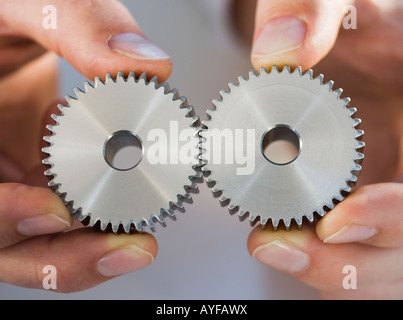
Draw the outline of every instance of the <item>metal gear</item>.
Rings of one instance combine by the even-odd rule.
[[[364,143],[360,141],[364,131],[356,129],[361,120],[352,118],[357,108],[348,108],[349,98],[341,98],[342,89],[332,91],[333,81],[323,84],[323,74],[313,79],[313,70],[308,70],[303,74],[299,66],[292,73],[288,65],[280,71],[274,66],[269,73],[264,67],[258,75],[251,71],[248,79],[239,76],[239,84],[229,83],[229,91],[220,91],[221,99],[213,101],[213,109],[207,111],[208,120],[203,122],[201,149],[201,160],[205,164],[202,170],[215,197],[219,197],[221,204],[228,207],[231,214],[237,213],[241,220],[248,217],[252,225],[259,220],[262,225],[267,225],[270,221],[275,230],[281,221],[288,230],[293,220],[300,227],[305,219],[312,222],[317,213],[320,217],[329,211],[349,193],[356,182],[364,155],[358,151],[364,147]],[[212,156],[212,138],[208,132],[212,129],[224,130],[233,129],[254,129],[255,137],[253,149],[255,169],[251,175],[237,175],[236,170],[239,166],[235,163],[226,164],[210,162],[206,155]],[[297,141],[299,152],[295,159],[287,163],[275,163],[265,157],[262,142],[272,129],[276,129],[273,135],[282,135],[281,130],[292,134],[282,138]]]
[[[188,105],[186,98],[180,96],[176,89],[171,90],[166,82],[159,86],[156,76],[148,82],[145,73],[137,79],[133,72],[126,78],[120,71],[115,80],[109,73],[104,83],[98,76],[93,84],[84,82],[84,91],[75,88],[76,98],[67,96],[68,106],[58,105],[62,115],[51,115],[57,124],[46,126],[52,134],[43,138],[50,145],[42,150],[50,156],[42,162],[50,167],[45,173],[50,179],[49,186],[60,196],[75,218],[86,222],[91,226],[98,225],[102,231],[125,232],[141,231],[146,225],[154,231],[154,221],[165,225],[165,217],[169,216],[175,219],[174,209],[184,211],[183,202],[192,202],[190,192],[197,192],[196,180],[202,175],[196,169],[197,165],[177,163],[161,164],[152,163],[143,158],[151,143],[146,135],[152,130],[157,128],[169,133],[171,122],[176,121],[179,130],[191,128],[198,140],[198,118],[195,114],[193,107]],[[111,143],[112,147],[129,145],[134,140],[140,142],[143,154],[139,162],[128,168],[121,169],[112,166],[106,154],[107,143]],[[177,151],[187,142],[178,140]],[[197,142],[193,145],[197,159],[198,153]]]

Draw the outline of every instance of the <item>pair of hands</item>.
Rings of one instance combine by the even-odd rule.
[[[399,215],[403,210],[403,185],[395,179],[403,172],[403,95],[399,90],[403,84],[399,71],[403,66],[403,23],[403,9],[393,1],[359,0],[354,1],[300,0],[259,0],[257,4],[255,26],[251,58],[254,67],[288,64],[306,69],[318,64],[317,70],[327,75],[348,93],[359,112],[365,132],[366,156],[358,189],[317,223],[297,231],[276,231],[253,229],[248,240],[248,250],[254,258],[270,266],[291,274],[317,289],[327,298],[397,298],[403,296],[403,220]],[[44,1],[30,1],[14,0],[0,3],[0,281],[26,287],[42,288],[42,267],[51,261],[58,271],[58,290],[65,292],[84,290],[116,276],[147,266],[154,260],[158,250],[155,238],[149,234],[120,235],[95,233],[86,228],[79,228],[59,198],[46,188],[40,152],[44,123],[57,99],[56,91],[57,65],[55,54],[63,57],[90,80],[101,74],[133,71],[158,76],[162,82],[171,74],[172,65],[167,54],[144,37],[139,27],[125,7],[117,1],[53,1],[59,13],[56,30],[47,30],[42,27]],[[358,30],[344,30],[340,28],[346,4],[354,4],[358,13]],[[356,266],[359,286],[357,290],[344,290],[342,284],[344,265]]]

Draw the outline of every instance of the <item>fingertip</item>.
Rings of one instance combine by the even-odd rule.
[[[316,227],[316,233],[321,240],[327,243],[347,243],[358,242],[373,246],[386,247],[393,247],[400,246],[403,242],[402,232],[403,228],[403,220],[401,219],[403,192],[403,188],[401,184],[397,183],[381,183],[360,187],[355,191],[322,218],[318,223]]]
[[[351,226],[360,226],[366,219],[367,223],[373,214],[371,207],[369,206],[372,190],[372,186],[365,186],[358,189],[337,205],[321,219],[320,219],[316,225],[316,231],[317,235],[320,240],[329,242],[334,236],[342,231],[344,227]]]
[[[315,233],[314,230],[314,226],[310,224],[304,224],[301,228],[297,228],[283,229],[283,228],[275,230],[271,227],[263,227],[259,226],[253,229],[250,234],[248,238],[248,247],[253,248],[257,246],[268,242],[277,239],[286,239],[286,240],[302,247],[308,243],[308,242]]]
[[[104,49],[108,51],[103,56],[99,56],[90,64],[78,66],[76,64],[77,69],[89,79],[92,80],[98,77],[105,79],[107,73],[110,73],[115,79],[120,71],[127,77],[133,71],[138,78],[144,72],[147,76],[149,80],[156,75],[160,83],[167,80],[171,74],[172,70],[172,63],[170,59],[156,60],[138,59],[125,54],[108,49]]]
[[[46,188],[29,186],[24,184],[10,183],[0,185],[0,199],[2,199],[3,210],[7,211],[8,209],[14,213],[14,217],[27,217],[27,214],[35,215],[52,213],[68,221],[72,221],[72,218],[68,210],[61,199],[49,189]]]
[[[256,70],[263,66],[269,68],[273,65],[282,66],[286,65],[295,66],[299,65],[299,61],[301,53],[301,49],[304,45],[307,31],[307,24],[301,19],[294,16],[283,16],[274,18],[266,23],[256,31],[257,37],[256,35],[251,55],[251,60],[253,65]]]
[[[301,0],[297,2],[290,0],[280,1],[259,1],[256,16],[255,33],[251,57],[252,64],[257,71],[262,66],[269,68],[274,65],[281,67],[287,65],[291,67],[301,66],[303,70],[310,68],[316,64],[327,55],[335,43],[343,15],[344,0],[335,4],[324,1]]]
[[[115,76],[119,71],[128,74],[132,71],[139,75],[144,72],[151,77],[156,76],[163,82],[168,78],[172,69],[172,63],[168,54],[145,36],[127,8],[120,1],[69,1],[62,4],[65,17],[75,20],[74,24],[58,24],[57,29],[52,32],[31,34],[36,40],[68,61],[73,67],[91,81],[98,75],[102,79],[108,72]],[[79,4],[81,10],[76,10]]]
[[[156,240],[152,235],[144,233],[145,234],[136,234],[132,235],[124,234],[110,234],[107,241],[109,250],[97,261],[96,267],[99,274],[105,277],[114,277],[144,268],[154,262],[158,249]]]
[[[303,272],[309,267],[310,261],[310,257],[305,247],[308,245],[312,232],[311,228],[307,228],[289,231],[290,230],[278,230],[276,231],[259,228],[255,228],[251,233],[248,239],[248,250],[253,258],[266,265],[290,274],[298,274]]]
[[[140,251],[141,250],[148,253],[152,257],[152,261],[154,261],[157,255],[158,249],[158,244],[154,236],[148,233],[142,232],[143,233],[125,234],[127,233],[117,234],[109,233],[107,239],[107,248],[112,249],[134,245],[138,247]]]

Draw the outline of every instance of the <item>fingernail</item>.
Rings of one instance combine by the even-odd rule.
[[[330,236],[324,239],[323,242],[328,243],[347,243],[363,241],[371,238],[377,234],[377,230],[371,227],[367,226],[351,225],[347,225],[342,228],[338,231]]]
[[[148,40],[141,36],[135,33],[124,33],[112,36],[108,41],[108,45],[110,49],[123,55],[131,57],[136,59],[153,60],[166,60],[170,58],[163,50],[156,46]]]
[[[25,219],[19,222],[17,226],[17,232],[23,235],[28,236],[32,236],[48,234],[65,231],[71,227],[71,223],[54,214],[44,214],[46,215],[41,215]]]
[[[150,264],[154,261],[154,257],[151,253],[144,250],[134,245],[130,245],[119,249],[116,249],[108,253],[98,260],[97,267],[98,272],[104,276],[108,277],[121,275],[133,271],[140,269]]]
[[[295,273],[300,272],[307,268],[309,263],[309,257],[307,254],[296,248],[279,240],[274,240],[255,249],[252,255],[254,258],[263,263],[276,269],[290,273]]]
[[[293,17],[280,17],[268,22],[261,31],[252,51],[252,56],[255,58],[260,58],[278,55],[294,50],[302,46],[306,35],[306,24],[300,19]]]

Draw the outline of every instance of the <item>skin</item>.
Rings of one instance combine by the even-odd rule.
[[[296,0],[261,0],[257,2],[254,32],[252,39],[252,52],[266,23],[275,17],[294,16],[303,18],[307,26],[307,35],[302,46],[290,52],[274,56],[251,56],[252,63],[257,70],[262,66],[269,68],[273,65],[301,66],[305,69],[312,67],[328,76],[352,98],[353,105],[358,107],[365,131],[366,157],[358,187],[351,195],[317,223],[298,230],[285,231],[255,228],[248,239],[248,251],[258,259],[257,249],[277,240],[306,254],[308,263],[304,269],[290,274],[319,290],[324,298],[399,298],[403,297],[402,272],[403,240],[403,222],[400,214],[403,210],[403,184],[393,181],[403,173],[403,97],[400,89],[403,84],[399,72],[403,64],[402,44],[403,27],[400,22],[403,12],[400,8],[384,9],[392,1]],[[54,5],[64,12],[63,17],[76,21],[67,28],[61,20],[56,33],[41,28],[42,10],[47,1],[12,0],[0,3],[0,270],[0,281],[26,287],[42,288],[42,267],[52,261],[62,277],[58,281],[58,291],[67,292],[84,290],[111,278],[100,273],[96,263],[111,251],[133,245],[154,257],[157,253],[157,243],[150,234],[119,235],[96,233],[87,228],[72,226],[72,219],[60,199],[45,187],[40,150],[44,122],[49,123],[48,116],[54,109],[57,89],[56,84],[57,72],[55,55],[62,56],[79,71],[90,79],[108,72],[115,74],[120,70],[157,75],[161,81],[168,78],[172,67],[169,59],[152,60],[138,59],[111,50],[104,44],[111,35],[129,32],[142,34],[140,28],[127,11],[118,1],[53,1]],[[18,228],[20,221],[50,213],[67,222],[60,229],[33,237],[21,234]],[[331,244],[323,241],[347,225],[366,226],[375,229],[377,233],[369,239],[345,243]],[[338,30],[344,15],[342,9],[347,4],[353,4],[358,8],[358,30]],[[344,290],[341,284],[344,275],[341,271],[344,265],[354,265],[357,269],[360,284],[357,290]],[[143,265],[129,260],[133,265],[132,271]],[[26,12],[30,12],[30,19],[26,19]]]
[[[51,3],[63,13],[61,20],[69,17],[76,23],[67,25],[59,21],[57,30],[45,30],[42,26],[42,9],[46,1],[20,1],[3,1],[0,6],[0,192],[0,281],[25,287],[42,288],[42,267],[50,263],[58,269],[57,291],[68,292],[85,290],[113,277],[101,274],[97,268],[98,261],[111,251],[133,245],[143,250],[151,263],[158,250],[155,238],[148,234],[119,235],[98,233],[76,224],[60,199],[46,187],[48,183],[43,174],[44,168],[41,164],[42,136],[50,133],[43,131],[44,123],[51,123],[50,114],[56,112],[57,90],[57,64],[56,55],[62,56],[79,71],[90,79],[110,71],[115,76],[120,69],[127,74],[131,69],[137,73],[146,72],[151,76],[157,75],[162,82],[168,77],[172,67],[169,59],[156,60],[138,59],[114,52],[104,44],[111,35],[130,32],[142,35],[141,31],[125,7],[117,1],[55,1]],[[57,227],[52,227],[50,234],[37,234],[33,237],[21,234],[18,226],[23,220],[50,213],[65,221]],[[131,266],[123,271],[131,271],[143,266],[135,258],[122,254],[120,258],[121,265],[131,261]],[[30,19],[26,18],[29,11]]]
[[[315,66],[316,74],[323,73],[328,80],[335,80],[335,88],[341,87],[352,100],[352,106],[356,106],[359,111],[355,116],[362,119],[361,129],[365,131],[365,159],[357,187],[350,196],[318,222],[301,230],[279,231],[257,228],[252,231],[248,240],[248,249],[252,256],[257,248],[274,240],[279,240],[307,254],[309,261],[306,269],[296,272],[286,272],[315,288],[326,298],[355,299],[394,299],[403,297],[403,272],[401,268],[403,252],[403,220],[401,214],[403,210],[403,186],[401,176],[403,172],[403,97],[401,89],[403,82],[401,75],[403,68],[402,38],[403,34],[403,7],[396,7],[386,10],[392,1],[335,1],[335,7],[341,9],[344,5],[354,3],[358,13],[358,29],[352,30],[338,29],[343,15],[341,10],[329,14],[328,1],[265,1],[258,1],[258,8],[254,39],[255,42],[263,23],[273,15],[304,15],[314,12],[307,23],[308,34],[302,47],[289,54],[263,59],[251,59],[257,69],[261,66],[269,67],[273,64],[309,67]],[[370,227],[376,230],[376,234],[368,239],[346,239],[341,243],[325,243],[323,240],[333,235],[344,227],[349,225]],[[344,265],[355,265],[359,284],[357,290],[345,290],[342,285]],[[316,34],[322,30],[327,30],[327,37]],[[323,22],[318,15],[330,18]],[[315,44],[309,43],[315,38],[320,39]]]

